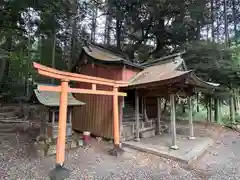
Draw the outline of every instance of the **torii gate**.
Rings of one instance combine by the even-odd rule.
[[[124,93],[118,92],[118,87],[126,87],[128,83],[121,81],[117,81],[101,78],[84,75],[57,70],[34,62],[33,67],[38,70],[36,71],[41,75],[61,80],[61,85],[57,87],[40,85],[38,88],[39,91],[48,91],[59,92],[61,93],[60,98],[59,116],[58,133],[57,141],[56,158],[56,167],[50,174],[51,179],[64,179],[69,176],[69,171],[63,167],[65,158],[65,151],[66,129],[67,107],[67,102],[68,92],[75,93],[93,94],[100,95],[108,95],[113,96],[113,114],[114,146],[113,150],[110,151],[112,155],[117,155],[121,151],[120,146],[119,117],[118,100],[118,96],[125,96],[128,94]],[[69,81],[83,82],[92,84],[92,89],[88,89],[72,88],[69,87]],[[107,91],[97,90],[96,84],[109,86],[113,87],[113,91]]]

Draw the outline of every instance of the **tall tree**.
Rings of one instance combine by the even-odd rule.
[[[224,27],[225,41],[226,46],[228,46],[229,40],[228,24],[228,20],[227,5],[227,0],[223,0],[224,5],[223,3],[224,9]]]
[[[234,38],[236,44],[237,42],[237,19],[236,4],[236,0],[232,0],[232,10],[233,18],[234,32]]]
[[[211,28],[212,36],[212,41],[215,42],[215,27],[214,23],[215,19],[215,13],[214,0],[211,0],[211,22],[212,30]]]

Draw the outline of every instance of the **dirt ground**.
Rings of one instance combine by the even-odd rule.
[[[196,129],[197,133],[207,136],[213,136],[215,139],[215,144],[210,148],[206,152],[197,162],[189,166],[167,159],[127,149],[123,156],[117,158],[108,155],[107,152],[112,145],[105,143],[98,144],[95,140],[92,140],[92,145],[88,148],[80,148],[66,152],[66,167],[72,172],[68,180],[88,180],[92,179],[107,180],[165,180],[180,180],[207,179],[214,180],[240,179],[240,134],[214,126],[209,126],[197,125]],[[54,166],[55,156],[41,158],[37,158],[34,152],[33,145],[33,138],[38,133],[36,129],[27,129],[25,133],[21,131],[21,128],[12,125],[0,124],[0,180],[48,180],[48,173]]]

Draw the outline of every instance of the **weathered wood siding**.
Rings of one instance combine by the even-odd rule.
[[[76,94],[75,97],[79,100],[86,103],[86,105],[79,107],[75,107],[73,113],[73,117],[72,121],[73,129],[83,132],[84,131],[90,131],[93,135],[108,138],[113,138],[113,97],[111,96],[96,95]],[[116,80],[128,80],[134,76],[139,70],[132,69],[121,66],[104,65],[92,64],[87,64],[81,68],[79,73],[92,76]],[[84,83],[80,83],[76,85],[79,88],[91,89],[91,84]],[[97,90],[112,90],[112,87],[97,85]]]

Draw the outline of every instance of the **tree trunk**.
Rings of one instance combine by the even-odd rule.
[[[211,18],[212,30],[211,28],[212,36],[212,42],[215,42],[215,34],[214,19],[215,15],[214,8],[214,0],[211,0]]]
[[[199,99],[199,93],[197,93],[197,111],[198,113],[200,111],[199,106],[199,102],[200,104]]]
[[[54,29],[52,32],[52,68],[55,68],[55,59],[56,45],[56,33]],[[54,85],[55,80],[53,77],[51,80],[52,85],[53,83]]]
[[[121,49],[121,21],[117,19],[116,22],[116,34],[117,48],[120,49]]]
[[[72,67],[72,65],[75,61],[76,53],[76,49],[77,33],[77,16],[76,18],[77,10],[77,0],[73,0],[72,7],[73,16],[72,19],[72,27],[71,42],[71,58],[69,58],[68,63],[68,70],[70,71]]]
[[[108,45],[110,45],[111,38],[110,37],[111,30],[112,20],[112,16],[110,14],[110,8],[111,8],[109,4],[109,1],[107,1],[108,10],[107,13],[108,13],[106,17],[105,29],[104,36],[104,43]]]
[[[224,0],[224,27],[225,41],[226,46],[228,46],[229,40],[228,30],[228,26],[227,11],[227,0]]]
[[[96,31],[96,22],[98,10],[97,2],[95,5],[94,3],[95,9],[93,10],[92,19],[92,23],[91,38],[91,42],[95,43]]]
[[[207,24],[207,30],[206,28],[207,34],[207,42],[209,39],[209,24]]]
[[[161,113],[160,121],[163,121],[164,114],[166,110],[167,104],[167,99],[165,99],[164,105],[163,109]]]
[[[216,21],[217,25],[216,30],[217,42],[219,42],[220,38],[220,31],[219,30],[220,24],[219,17],[220,19],[219,14],[220,6],[218,2],[218,0],[216,0],[216,4],[217,2],[216,7],[217,5],[216,10],[217,14],[216,17]]]
[[[7,59],[4,58],[0,60],[0,87],[2,87],[2,84],[1,84],[3,81],[4,74],[6,67],[7,63]]]
[[[160,19],[162,20],[159,20],[158,31],[159,32],[155,34],[156,40],[156,49],[152,52],[153,54],[158,52],[163,49],[163,48],[165,44],[166,35],[164,34],[166,34],[165,31],[165,27],[164,23],[165,23],[164,19]],[[161,30],[161,34],[160,32]]]
[[[3,60],[2,58],[0,65],[3,65],[0,68],[0,83],[3,83],[1,84],[0,84],[0,88],[1,90],[4,86],[4,78],[7,78],[9,73],[9,71],[10,63],[8,59],[4,58]],[[9,35],[7,38],[6,47],[4,48],[8,51],[6,52],[11,52],[12,48],[12,40],[13,42],[12,36]]]
[[[183,102],[182,104],[182,113],[185,114],[186,112],[185,104]]]
[[[197,32],[196,36],[196,40],[200,40],[201,34],[200,35],[201,30],[201,26],[199,20],[197,20],[197,30],[196,34]]]
[[[234,38],[236,45],[237,43],[237,31],[238,33],[237,28],[237,23],[236,8],[236,0],[232,0],[232,8],[233,16],[234,30]]]

